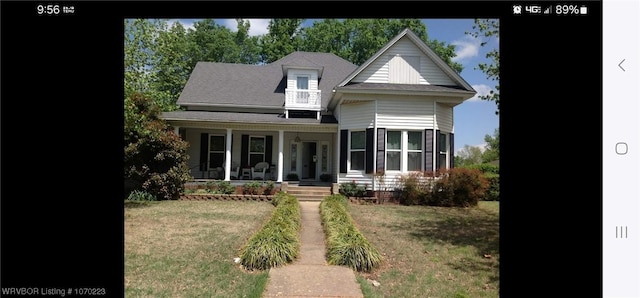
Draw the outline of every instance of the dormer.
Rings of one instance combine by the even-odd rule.
[[[286,76],[285,101],[284,110],[286,118],[297,118],[313,116],[319,120],[321,116],[321,92],[318,87],[323,71],[324,67],[305,59],[300,59],[291,63],[282,65],[283,76]]]

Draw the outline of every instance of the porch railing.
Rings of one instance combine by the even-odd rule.
[[[321,90],[311,90],[289,89],[285,89],[285,109],[304,110],[318,111],[321,110]]]

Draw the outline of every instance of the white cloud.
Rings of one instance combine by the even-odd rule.
[[[249,35],[252,36],[263,35],[268,33],[268,27],[270,19],[244,19],[249,21],[250,23]],[[178,22],[181,23],[186,30],[190,29],[195,30],[193,24],[195,21],[199,21],[202,19],[170,19],[166,21],[169,29],[173,24]],[[234,19],[218,19],[220,20],[215,20],[217,24],[224,26],[231,30],[233,32],[237,32],[237,21]]]
[[[268,33],[268,27],[270,19],[245,19],[250,22],[249,35],[252,36],[263,35]],[[237,21],[234,19],[225,19],[221,20],[221,24],[228,28],[233,32],[237,31]]]
[[[195,30],[195,28],[193,25],[194,21],[190,21],[183,19],[180,20],[176,19],[171,19],[167,20],[167,28],[171,28],[175,23],[180,23],[187,31],[190,29]]]
[[[487,95],[494,89],[490,87],[490,86],[482,84],[477,84],[479,85],[472,85],[473,89],[477,91],[476,95],[468,100],[469,101],[477,101],[482,100],[478,97],[485,95]]]
[[[478,39],[470,36],[466,36],[462,39],[456,40],[450,43],[456,46],[456,56],[452,59],[455,63],[465,59],[471,58],[477,56],[479,52],[479,48],[481,47],[481,41]]]

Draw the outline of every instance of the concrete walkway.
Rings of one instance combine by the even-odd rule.
[[[325,237],[321,222],[319,211],[320,202],[306,201],[300,202],[302,220],[301,237],[301,251],[298,259],[291,264],[269,269],[269,277],[263,297],[339,297],[360,298],[364,297],[359,284],[356,280],[355,273],[349,268],[342,266],[336,266],[328,265],[325,259],[326,246],[324,241]]]

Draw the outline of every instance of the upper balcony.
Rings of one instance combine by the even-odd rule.
[[[321,111],[321,90],[314,90],[292,89],[287,88],[285,91],[285,110],[298,110]]]

